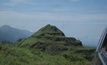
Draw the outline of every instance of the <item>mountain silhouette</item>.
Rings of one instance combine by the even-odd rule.
[[[8,25],[2,25],[4,26],[0,27],[0,41],[6,41],[15,42],[19,39],[21,38],[25,38],[29,37],[32,33],[31,32],[26,30],[22,30],[12,27]]]

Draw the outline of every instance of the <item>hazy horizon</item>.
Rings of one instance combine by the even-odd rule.
[[[48,24],[54,25],[56,26],[64,32],[66,36],[73,37],[74,37],[82,41],[84,45],[92,45],[96,46],[101,35],[103,31],[107,24],[107,0],[0,0],[0,27],[4,25],[9,25],[19,29],[28,30],[34,32],[38,30],[42,27]]]

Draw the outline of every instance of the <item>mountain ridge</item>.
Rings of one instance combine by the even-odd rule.
[[[2,41],[6,41],[15,42],[19,39],[21,38],[25,38],[29,37],[32,33],[32,32],[25,30],[21,30],[8,25],[2,25],[4,26],[0,27],[0,40]]]

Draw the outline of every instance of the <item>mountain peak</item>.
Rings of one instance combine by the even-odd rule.
[[[7,28],[12,27],[8,25],[4,25],[0,27],[3,28]]]
[[[7,41],[14,42],[18,40],[20,38],[25,38],[31,35],[32,33],[28,31],[22,30],[12,27],[8,25],[2,25],[4,26],[0,27],[0,40],[2,41],[6,40]]]
[[[55,26],[49,24],[40,29],[41,31],[50,32],[63,32],[60,30]]]
[[[12,26],[6,25],[1,26],[4,27],[10,27]]]
[[[31,36],[40,36],[45,34],[50,35],[65,36],[63,32],[55,26],[49,24],[43,27]]]
[[[40,49],[46,51],[44,50],[48,51],[46,50],[51,49],[51,51],[57,49],[60,51],[66,49],[66,50],[69,49],[70,46],[82,46],[82,42],[78,40],[77,40],[73,37],[66,37],[62,31],[55,26],[53,26],[49,24],[45,26],[36,32],[30,37],[25,39],[22,39],[18,40],[17,45],[23,47],[35,48]],[[68,47],[67,49],[65,48]]]
[[[4,31],[5,29],[5,31],[14,29],[14,28],[8,25],[4,25],[0,27],[0,30]]]

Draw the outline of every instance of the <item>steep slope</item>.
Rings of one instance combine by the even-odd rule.
[[[74,39],[76,38],[70,37],[66,37],[63,32],[56,27],[57,26],[53,26],[49,24],[45,26],[39,30],[30,37],[25,39],[19,39],[17,43],[18,46],[23,47],[34,48],[42,50],[40,51],[45,51],[49,52],[54,51],[59,51],[57,52],[61,51],[65,51],[69,49],[69,47],[74,46],[82,46],[82,42],[78,40]]]
[[[5,41],[6,39],[6,41],[15,42],[19,39],[21,38],[25,38],[29,37],[32,33],[26,30],[22,30],[14,28],[8,25],[3,25],[5,26],[0,27],[0,39],[1,41]]]

